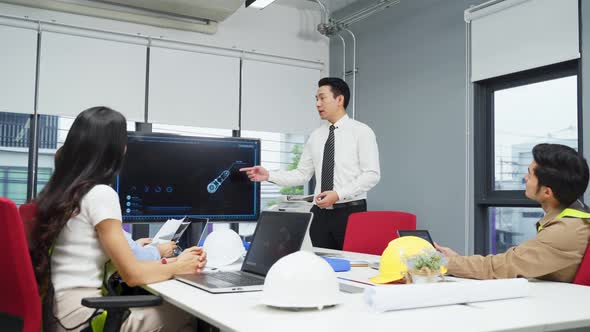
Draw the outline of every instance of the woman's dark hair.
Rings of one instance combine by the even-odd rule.
[[[341,95],[344,97],[343,105],[346,110],[349,103],[350,97],[350,90],[348,85],[345,81],[340,78],[336,77],[325,77],[320,79],[318,83],[318,87],[326,86],[330,86],[334,98],[335,98]]]
[[[589,180],[589,168],[585,158],[572,148],[561,144],[550,144],[544,143],[536,145],[533,149],[533,158],[537,165],[534,169],[534,173],[538,180],[538,188],[545,186],[551,188],[555,197],[563,207],[567,207],[576,201],[586,190]]]
[[[32,245],[30,252],[36,278],[40,292],[43,297],[43,323],[45,331],[53,330],[55,319],[53,315],[54,289],[51,279],[50,251],[60,233],[70,218],[79,213],[81,199],[97,184],[112,184],[122,165],[124,157],[127,141],[126,121],[124,116],[118,112],[106,107],[92,107],[79,114],[72,125],[64,144],[60,149],[55,161],[55,170],[47,184],[35,200],[37,211],[31,236]]]

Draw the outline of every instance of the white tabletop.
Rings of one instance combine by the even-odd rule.
[[[290,311],[268,307],[259,303],[261,292],[226,294],[212,294],[174,280],[147,285],[148,290],[159,294],[168,302],[219,328],[223,331],[291,331],[295,332],[326,331],[389,331],[403,329],[410,331],[500,331],[508,330],[531,331],[547,331],[590,326],[590,287],[561,283],[533,281],[531,285],[531,296],[524,298],[483,302],[464,305],[453,305],[378,313],[373,311],[364,303],[363,294],[344,294],[344,304],[321,310]],[[338,273],[339,276],[366,281],[368,277],[376,275],[378,271],[369,268],[357,267],[348,272]],[[343,253],[356,258],[365,258],[371,261],[377,260],[378,256]],[[351,285],[365,287],[359,283],[350,283]]]

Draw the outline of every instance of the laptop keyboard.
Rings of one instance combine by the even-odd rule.
[[[254,277],[243,274],[239,274],[228,272],[216,272],[218,273],[213,273],[208,276],[210,277],[228,282],[234,284],[234,285],[245,286],[261,285],[264,284],[264,280]]]

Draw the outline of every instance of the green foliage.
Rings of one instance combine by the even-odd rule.
[[[287,187],[281,188],[280,193],[283,195],[303,195],[303,186],[290,186],[292,187]]]
[[[265,207],[268,208],[279,203],[281,201],[277,200],[271,200],[273,201],[269,201],[267,202]]]
[[[433,249],[427,249],[423,250],[421,254],[413,256],[407,258],[407,266],[409,270],[418,270],[427,269],[433,271],[439,271],[442,266],[446,266],[447,262],[447,258],[441,253]]]
[[[288,170],[292,170],[296,169],[301,157],[303,150],[303,144],[294,144],[291,153],[292,151],[293,156],[291,164],[289,164],[288,169]]]
[[[294,144],[291,152],[293,155],[291,163],[288,166],[288,170],[292,170],[296,169],[298,165],[301,158],[301,155],[303,151],[303,144]],[[300,195],[304,194],[303,190],[303,186],[293,186],[281,188],[280,193],[283,195]]]

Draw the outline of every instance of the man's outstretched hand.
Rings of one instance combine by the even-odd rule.
[[[254,182],[258,182],[267,181],[269,177],[269,172],[264,167],[260,166],[252,166],[254,167],[249,167],[241,168],[240,171],[242,172],[246,172],[246,173],[250,180]]]
[[[439,246],[435,241],[434,246],[436,249],[437,250],[447,257],[458,256],[459,256],[458,253],[447,247]]]

